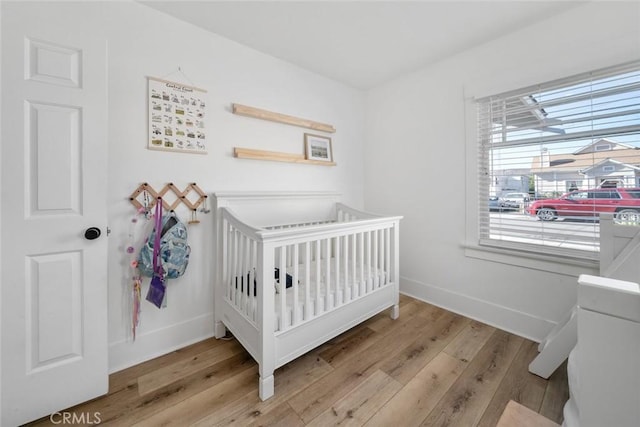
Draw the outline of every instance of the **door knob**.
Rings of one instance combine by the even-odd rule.
[[[99,228],[95,227],[90,227],[85,231],[84,236],[87,240],[92,240],[96,239],[101,235],[101,231]]]

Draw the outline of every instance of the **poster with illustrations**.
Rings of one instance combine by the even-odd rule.
[[[164,80],[148,76],[149,129],[148,148],[158,150],[193,153],[207,154],[205,122],[207,118],[206,113],[205,90],[179,83]]]

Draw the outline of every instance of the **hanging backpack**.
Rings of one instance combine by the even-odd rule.
[[[183,275],[187,267],[190,253],[190,247],[187,242],[187,231],[186,227],[177,217],[173,211],[162,216],[162,227],[160,233],[160,243],[159,256],[165,279],[174,279]],[[138,267],[142,275],[149,277],[154,277],[153,259],[154,245],[157,227],[154,227],[154,229],[141,249],[138,259]]]

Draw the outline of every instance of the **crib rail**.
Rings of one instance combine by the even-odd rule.
[[[257,279],[256,274],[258,254],[259,230],[248,226],[237,219],[230,210],[224,209],[222,224],[222,261],[219,266],[222,270],[223,297],[246,319],[255,326],[256,318],[256,309]]]
[[[224,299],[252,324],[260,324],[262,328],[267,327],[277,334],[336,309],[385,286],[398,286],[398,229],[400,217],[379,217],[370,215],[339,205],[336,210],[337,221],[319,221],[314,224],[291,225],[261,229],[250,227],[238,220],[229,209],[222,208],[222,284]]]
[[[388,218],[381,215],[377,215],[355,209],[341,203],[336,203],[337,216],[339,222],[345,222],[357,220],[367,219],[384,218]]]
[[[291,275],[286,280],[287,289],[280,272],[274,306],[277,319],[275,331],[282,332],[349,303],[391,283],[393,267],[392,235],[395,227],[391,224],[380,224],[376,227],[362,226],[343,230],[333,230],[321,237],[293,237],[287,241],[278,241],[273,247],[273,261],[279,272],[286,271]]]
[[[328,224],[336,222],[335,220],[320,220],[316,221],[311,221],[299,223],[283,224],[268,226],[263,229],[267,230],[277,230],[295,228],[313,226],[317,225]]]

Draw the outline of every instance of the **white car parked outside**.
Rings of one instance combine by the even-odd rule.
[[[510,208],[520,209],[526,206],[530,200],[530,196],[526,193],[515,192],[511,193],[507,193],[502,196],[502,199],[505,205],[505,207]]]

